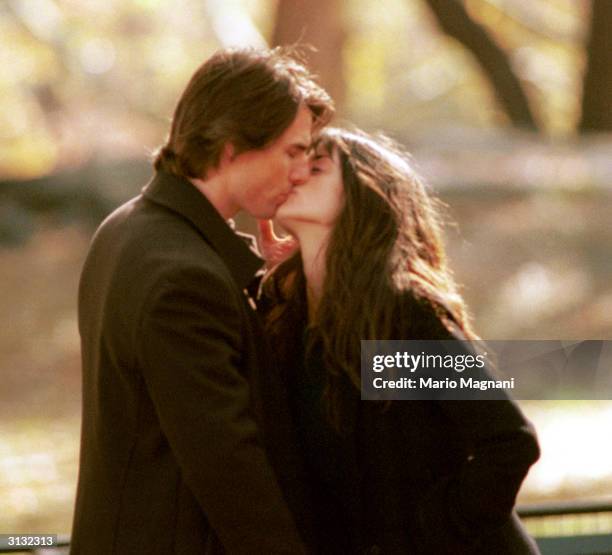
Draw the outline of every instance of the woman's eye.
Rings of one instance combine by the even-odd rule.
[[[315,166],[314,165],[311,169],[311,174],[317,174],[321,172],[321,169]]]

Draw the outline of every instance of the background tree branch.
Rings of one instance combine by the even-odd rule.
[[[485,29],[473,20],[459,0],[424,0],[431,10],[443,31],[450,36],[458,41],[473,54],[493,88],[502,108],[515,126],[536,130],[538,126],[525,93],[517,76],[513,71],[507,54],[495,42]]]

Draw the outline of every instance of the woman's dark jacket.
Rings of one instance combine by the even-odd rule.
[[[301,314],[291,326],[285,321],[283,343],[275,349],[292,394],[295,424],[302,438],[304,457],[311,466],[312,491],[317,500],[322,553],[441,554],[497,555],[538,553],[536,545],[526,533],[513,510],[517,493],[530,467],[540,456],[534,429],[511,399],[490,401],[396,401],[385,411],[378,402],[360,400],[360,393],[346,378],[340,382],[342,402],[341,419],[343,432],[331,447],[326,438],[335,433],[325,420],[324,409],[319,411],[320,421],[312,426],[312,413],[306,419],[300,411],[315,412],[321,408],[320,403],[304,409],[304,397],[296,387],[303,387],[299,372],[318,370],[321,376],[325,371],[321,357],[313,351],[303,364],[305,318]],[[403,328],[397,330],[396,339],[443,340],[461,338],[460,332],[450,332],[429,304],[407,293],[402,300]],[[311,438],[319,426],[328,429],[321,431],[322,445]]]

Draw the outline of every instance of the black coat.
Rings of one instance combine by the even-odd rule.
[[[189,181],[167,174],[157,174],[141,195],[119,208],[105,221],[95,235],[82,272],[79,295],[79,325],[82,343],[83,385],[83,414],[80,465],[71,552],[85,555],[203,553],[270,554],[302,553],[308,540],[307,498],[294,445],[284,393],[267,367],[260,326],[245,289],[263,262],[238,237],[199,191]]]
[[[339,502],[328,495],[331,487],[315,471],[310,477],[318,515],[323,515],[318,524],[324,547],[323,552],[328,554],[363,553],[433,555],[525,555],[539,552],[535,543],[526,533],[513,510],[517,494],[530,466],[540,457],[535,431],[511,399],[488,401],[395,401],[385,410],[380,402],[361,401],[359,391],[345,378],[337,384],[341,393],[341,435],[336,435],[343,456],[339,458],[345,466],[336,471],[342,498]],[[397,339],[443,340],[463,338],[459,332],[450,333],[431,306],[407,293],[402,299],[401,314],[395,335]],[[301,338],[304,327],[304,315],[298,312],[295,324],[294,347],[285,350],[283,364],[290,383],[300,383],[291,372],[303,371]],[[307,370],[323,375],[325,371],[320,355],[307,359]],[[311,442],[304,447],[304,457],[311,460],[326,451]],[[324,468],[325,460],[316,459],[310,468]],[[328,444],[329,431],[323,433],[321,447]]]

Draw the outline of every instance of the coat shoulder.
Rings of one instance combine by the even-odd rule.
[[[201,233],[187,220],[174,212],[138,196],[114,211],[102,224],[95,234],[89,256],[112,256],[118,268],[123,268],[125,273],[137,277],[144,284],[159,280],[162,274],[179,272],[185,269],[199,270],[230,280],[230,275],[221,258]]]
[[[442,307],[435,304],[430,300],[411,291],[405,291],[400,294],[397,306],[397,316],[395,320],[398,325],[397,333],[399,338],[429,340],[466,340],[465,336],[449,312]]]

